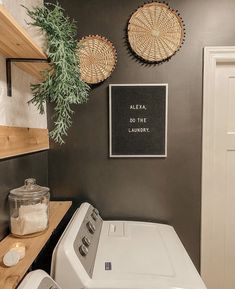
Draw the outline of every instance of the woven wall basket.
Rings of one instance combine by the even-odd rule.
[[[96,84],[101,82],[108,78],[111,74],[115,67],[117,59],[116,54],[116,50],[110,41],[105,38],[98,35],[90,35],[85,37],[80,40],[78,44],[79,48],[78,51],[78,55],[80,62],[80,71],[82,80],[89,84]]]
[[[179,50],[184,40],[185,34],[183,21],[177,11],[170,8],[167,4],[154,2],[143,5],[132,14],[128,24],[128,40],[132,49],[139,57],[148,62],[160,62],[169,58]]]

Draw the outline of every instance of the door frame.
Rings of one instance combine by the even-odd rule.
[[[218,206],[218,201],[215,197],[213,187],[215,184],[213,177],[213,170],[214,166],[213,151],[212,149],[214,144],[213,134],[214,128],[214,121],[215,101],[214,97],[216,68],[217,63],[224,62],[222,63],[230,62],[235,63],[235,46],[221,47],[204,47],[204,72],[203,95],[203,119],[202,142],[202,177],[201,190],[202,194],[201,199],[201,275],[206,283],[208,275],[212,275],[213,271],[210,267],[210,256],[217,253],[210,250],[211,241],[213,237],[213,231],[216,225],[216,214],[212,214],[216,211],[216,206]]]

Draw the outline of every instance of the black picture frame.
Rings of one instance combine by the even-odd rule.
[[[168,100],[168,84],[109,84],[109,155],[111,158],[126,157],[167,157],[167,122]]]

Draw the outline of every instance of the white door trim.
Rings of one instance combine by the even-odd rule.
[[[208,265],[211,253],[208,249],[213,240],[211,238],[213,230],[213,226],[215,226],[214,214],[216,211],[216,205],[218,206],[218,200],[216,204],[216,199],[213,188],[216,184],[213,178],[214,161],[213,152],[214,142],[213,138],[215,110],[215,76],[217,63],[222,62],[228,62],[235,63],[235,47],[229,46],[231,47],[205,47],[204,52],[204,74],[203,97],[203,122],[202,145],[202,196],[201,219],[201,274],[205,282],[207,277],[208,272],[212,273]]]

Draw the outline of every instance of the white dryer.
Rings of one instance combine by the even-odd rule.
[[[206,289],[204,284],[175,231],[172,226],[156,223],[125,221],[103,221],[98,212],[93,206],[87,203],[83,203],[75,213],[59,241],[53,253],[52,262],[51,275],[62,288],[71,289],[171,289]]]

